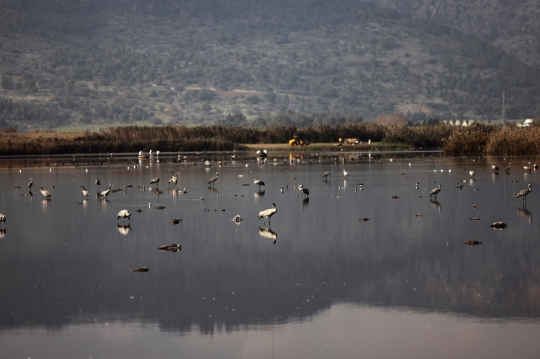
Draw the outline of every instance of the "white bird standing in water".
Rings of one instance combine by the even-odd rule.
[[[471,170],[470,172],[469,170],[469,173],[471,177],[475,177],[475,171]]]
[[[277,212],[277,207],[275,203],[273,203],[273,208],[269,209],[259,212],[258,219],[265,218],[265,221],[263,222],[266,222],[266,219],[269,219],[269,223],[270,225],[270,220],[273,215]]]
[[[345,178],[348,178],[349,174],[349,172],[344,169],[343,168],[343,173]]]
[[[89,191],[83,186],[81,186],[81,189],[84,197],[88,197],[89,195]]]
[[[108,189],[103,191],[99,192],[99,197],[105,197],[105,200],[110,192],[111,186],[112,188],[112,183],[109,183],[109,185]]]
[[[178,174],[174,174],[167,182],[169,184],[173,183],[172,184],[176,185],[178,180]]]
[[[48,190],[44,190],[42,186],[40,186],[40,191],[43,196],[46,197],[47,200],[50,200],[51,196],[50,192]]]
[[[117,218],[118,219],[122,218],[123,220],[124,223],[126,217],[127,218],[130,220],[131,213],[127,210],[122,210],[118,213]]]

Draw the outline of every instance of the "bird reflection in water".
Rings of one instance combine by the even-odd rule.
[[[256,197],[261,197],[265,195],[265,190],[260,190],[254,193],[255,198]]]
[[[310,198],[309,197],[305,197],[302,202],[302,208],[307,207],[309,203]]]
[[[219,196],[219,190],[213,187],[208,187],[208,191],[211,193],[217,195],[215,196]]]
[[[0,238],[4,238],[6,234],[6,229],[4,229],[0,228]]]
[[[439,212],[441,211],[441,203],[436,200],[430,200],[430,204],[431,204],[433,208]]]
[[[517,214],[521,217],[528,218],[530,224],[531,222],[532,224],[532,213],[524,207],[522,208],[517,207],[516,210],[517,210]]]
[[[131,231],[130,224],[124,225],[126,224],[117,224],[117,228],[119,232],[123,235],[126,235]]]
[[[265,228],[263,228],[259,227],[259,235],[264,238],[273,240],[273,244],[275,244],[277,240],[277,233],[273,231],[265,226]]]
[[[240,225],[242,220],[244,219],[242,218],[241,217],[239,214],[237,215],[236,216],[232,218],[232,221],[238,225]]]

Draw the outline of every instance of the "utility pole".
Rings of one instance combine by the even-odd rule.
[[[501,117],[504,123],[506,121],[506,117],[505,100],[505,93],[503,90],[502,110]]]

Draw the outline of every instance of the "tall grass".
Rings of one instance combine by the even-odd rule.
[[[0,155],[62,154],[75,153],[139,152],[158,149],[164,152],[197,151],[217,151],[245,149],[244,144],[287,143],[295,134],[310,142],[328,143],[337,142],[338,138],[357,138],[362,141],[368,141],[404,144],[418,148],[442,148],[449,155],[477,154],[482,153],[497,155],[540,154],[540,127],[514,128],[477,124],[467,127],[453,126],[444,124],[417,126],[396,125],[386,126],[370,123],[357,124],[326,125],[299,128],[291,125],[278,125],[261,129],[249,127],[230,127],[218,125],[192,127],[167,125],[152,127],[144,126],[114,127],[95,132],[84,131],[59,133],[38,131],[27,133],[20,133],[9,129],[0,132]]]

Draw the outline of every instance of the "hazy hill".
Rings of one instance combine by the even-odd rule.
[[[373,0],[373,2],[398,11],[416,18],[426,19],[447,25],[467,33],[476,34],[492,44],[500,47],[508,53],[537,68],[540,64],[540,6],[537,0],[479,0],[475,1],[459,0],[432,1],[424,0]]]
[[[436,117],[444,119],[462,118],[499,119],[502,108],[502,95],[505,91],[507,118],[539,117],[540,74],[531,61],[526,61],[478,36],[464,32],[468,26],[458,27],[460,16],[447,25],[437,17],[428,19],[418,18],[413,1],[407,1],[411,8],[390,9],[381,5],[393,6],[390,0],[379,3],[348,0],[258,1],[225,0],[221,1],[125,0],[0,0],[0,70],[2,91],[0,95],[0,126],[24,129],[79,125],[94,125],[140,123],[211,123],[240,112],[258,125],[280,121],[280,114],[338,113],[355,121],[360,117],[371,120],[382,114],[401,113],[416,121]],[[513,8],[513,4],[500,2],[500,7]]]

